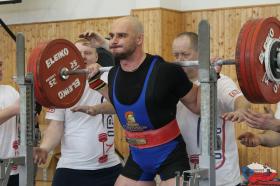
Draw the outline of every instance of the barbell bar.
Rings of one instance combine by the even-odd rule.
[[[174,62],[172,63],[180,66],[183,67],[198,67],[199,65],[199,61],[195,60],[191,61],[186,61]],[[225,65],[235,65],[236,63],[234,59],[222,59],[218,60],[212,64],[213,66],[220,65],[220,66]]]
[[[257,103],[276,103],[280,101],[280,94],[279,92],[280,82],[280,23],[274,16],[269,18],[250,20],[243,25],[238,37],[235,54],[235,59],[218,60],[214,65],[236,65],[236,71],[239,84],[242,91],[245,96],[250,102]],[[57,39],[38,45],[31,53],[28,63],[28,71],[32,73],[34,77],[35,97],[40,104],[46,107],[68,108],[76,104],[82,95],[85,87],[88,72],[80,53],[73,43],[63,39]],[[175,62],[175,64],[186,67],[198,66],[198,61],[185,61],[181,62]],[[108,67],[99,69],[102,71],[110,71]]]
[[[65,79],[65,80],[69,78],[69,75],[79,75],[88,74],[91,72],[87,69],[82,69],[70,70],[66,68],[62,68],[60,72],[60,74],[61,78]],[[112,67],[113,69],[113,66],[109,67],[100,67],[99,70],[100,73],[109,72]]]
[[[87,69],[82,69],[70,70],[66,68],[62,68],[60,72],[60,74],[61,78],[65,79],[65,80],[69,78],[69,75],[89,74],[91,72]],[[197,67],[199,66],[199,62],[197,61],[182,61],[178,62],[171,62],[174,64],[183,67]],[[231,59],[227,59],[229,60],[218,60],[217,62],[213,63],[213,66],[220,65],[234,65],[236,64],[235,60]],[[102,73],[110,71],[111,68],[113,68],[113,66],[109,67],[101,67],[99,68],[99,72]]]

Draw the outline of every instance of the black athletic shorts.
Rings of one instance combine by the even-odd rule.
[[[183,171],[189,170],[191,168],[190,167],[186,150],[186,145],[182,140],[178,140],[179,142],[175,148],[160,165],[156,168],[157,172],[149,172],[147,173],[134,161],[131,152],[130,154],[124,168],[123,169],[121,173],[124,176],[131,179],[139,181],[139,180],[144,181],[153,181],[156,174],[160,175],[162,181],[163,180],[167,180],[171,178],[173,178],[177,175],[176,172],[180,171],[180,175],[182,175]],[[145,179],[141,179],[143,178],[145,174],[151,174]]]
[[[108,168],[101,169],[97,170],[79,170],[64,168],[58,168],[55,173],[53,180],[52,186],[113,186],[116,180],[119,175],[122,168],[121,164],[118,164],[118,165]]]

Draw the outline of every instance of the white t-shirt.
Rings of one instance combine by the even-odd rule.
[[[46,115],[46,119],[50,119],[60,121],[64,121],[64,132],[61,144],[61,157],[57,165],[57,168],[66,168],[82,170],[95,170],[114,166],[120,163],[120,161],[114,150],[114,120],[113,115],[102,115],[92,116],[79,112],[74,113],[69,109],[49,109]],[[84,93],[79,101],[76,105],[95,105],[105,101],[101,94],[90,88],[87,83]]]
[[[15,116],[5,122],[1,125],[0,126],[0,139],[1,143],[0,148],[0,158],[10,158],[15,157],[19,155],[19,145],[18,134],[16,118]],[[17,91],[12,87],[8,85],[0,85],[0,110],[1,110],[13,104],[19,97],[19,95]],[[11,175],[18,174],[18,170],[17,166],[13,166],[12,168]]]
[[[225,160],[224,164],[220,168],[216,169],[216,186],[233,186],[238,184],[241,182],[240,175],[239,161],[237,143],[236,145],[234,123],[227,121],[225,124],[225,155],[224,153]],[[200,152],[199,144],[198,140],[199,130],[197,126],[199,116],[194,114],[185,107],[180,102],[177,107],[177,115],[176,117],[183,137],[186,143],[189,157],[190,156],[201,153]],[[226,112],[230,112],[234,111],[234,102],[236,98],[243,95],[232,80],[228,77],[224,75],[221,75],[217,82],[218,113],[219,116]],[[221,140],[221,148],[223,143],[222,137],[223,129],[222,131],[223,120],[218,117],[217,128],[217,134]],[[220,165],[223,159],[222,149],[215,151],[216,162],[216,166]]]
[[[196,135],[199,133],[198,129],[199,115],[195,114],[192,112],[180,102],[177,105],[177,109],[176,118],[182,135],[185,142],[186,142],[186,146],[189,157],[193,155],[197,155],[200,154],[199,141],[199,137]],[[193,83],[199,85],[199,82],[197,81]]]

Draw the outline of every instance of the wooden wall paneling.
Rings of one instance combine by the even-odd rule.
[[[183,32],[183,26],[182,17],[183,17],[181,12],[162,9],[162,26],[161,24],[162,32],[162,40],[161,38],[162,44],[162,57],[167,60],[169,61],[173,61],[174,59],[174,57],[172,55],[172,44],[173,40],[179,33]]]
[[[234,56],[235,47],[234,49],[236,37],[233,26],[235,21],[234,18],[235,13],[235,9],[231,9],[231,10],[225,12],[225,28],[224,32],[225,37],[224,42],[225,40],[225,59],[230,59],[234,58],[235,54]],[[232,71],[233,71],[235,75],[235,72],[231,69],[233,69],[233,66],[225,66],[226,74],[227,74],[232,77],[231,75],[233,74]]]
[[[160,41],[161,37],[161,33],[158,32],[157,34],[158,34],[156,38],[154,34],[155,32],[153,25],[154,26],[155,26],[151,19],[153,19],[150,17],[156,15],[156,13],[159,14],[158,10],[146,10],[148,11],[144,11],[141,13],[144,19],[142,21],[144,29],[144,36],[146,36],[144,42],[144,50],[149,53],[154,54],[159,54],[159,52],[156,52],[156,48],[158,48],[156,41],[158,42],[162,42]],[[160,23],[160,15],[158,15],[157,19]],[[161,56],[161,53],[160,54]]]
[[[195,18],[193,21],[193,22],[196,26],[192,29],[197,33],[198,33],[198,27],[200,20],[201,22],[202,16],[202,12],[197,11],[192,13],[193,18]]]
[[[278,169],[277,172],[279,172],[279,171],[278,167],[279,168],[278,162],[279,162],[278,158],[279,156],[278,149],[276,148],[272,148],[271,151],[271,155],[270,162],[267,164],[272,165],[276,166],[272,168],[276,169],[277,168]],[[279,173],[278,174],[279,176]]]
[[[214,24],[215,16],[216,16],[213,11],[208,11],[210,12],[205,12],[202,18],[205,20],[209,20],[208,21],[210,24],[210,53],[214,54],[213,53],[214,49],[213,45],[215,44],[214,40],[214,36],[215,32],[213,32],[213,27],[216,25]]]
[[[219,13],[219,25],[217,25],[218,31],[217,29],[218,33],[218,41],[219,45],[218,43],[219,48],[218,53],[218,57],[223,58],[225,57],[225,48],[224,43],[225,43],[224,39],[225,35],[225,30],[223,26],[224,24],[225,26],[225,19],[224,10],[218,11]],[[225,71],[224,69],[223,67],[223,71]]]
[[[149,21],[149,19],[148,12],[142,11],[135,11],[131,13],[133,14],[131,15],[137,16],[139,20],[143,23],[144,31],[144,51],[147,52],[151,52],[151,47],[153,46],[150,46],[150,42],[149,41],[151,36],[149,34],[150,26],[148,24],[144,24],[144,23]]]
[[[161,41],[162,35],[162,29],[161,24],[162,26],[161,11],[159,10],[155,11],[149,11],[149,17],[150,19],[148,24],[149,24],[149,44],[151,51],[152,54],[156,54],[162,56],[162,39]],[[146,24],[145,21],[144,24]]]
[[[234,33],[233,34],[231,37],[232,38],[231,42],[232,42],[231,54],[231,58],[234,59],[235,59],[235,54],[237,42],[238,37],[240,30],[240,20],[241,22],[240,14],[241,10],[236,8],[233,17],[234,21],[229,29],[229,30],[233,30]],[[235,66],[231,66],[230,76],[236,83],[237,81],[236,70]]]
[[[162,30],[161,26],[162,22],[161,17],[161,9],[149,9],[133,10],[131,11],[131,15],[138,17],[141,22],[143,23],[144,29],[144,51],[153,54],[162,55],[162,47],[161,42]]]
[[[182,21],[183,31],[189,32],[193,31],[193,26],[194,26],[192,17],[192,13],[191,12],[187,12],[184,14],[182,14]]]

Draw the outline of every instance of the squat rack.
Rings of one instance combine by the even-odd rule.
[[[187,186],[187,181],[189,177],[189,186],[216,186],[215,161],[215,156],[214,151],[216,148],[216,133],[217,111],[217,76],[214,68],[211,68],[210,61],[210,26],[207,20],[202,20],[199,24],[198,42],[199,60],[199,71],[201,94],[201,119],[200,128],[201,134],[200,139],[200,145],[201,153],[199,156],[199,166],[198,168],[186,171],[183,172],[183,186]],[[180,186],[180,174],[178,174],[176,181],[176,186]]]

